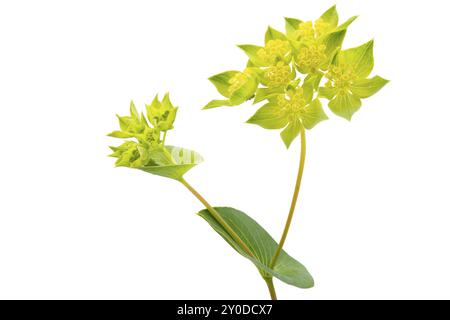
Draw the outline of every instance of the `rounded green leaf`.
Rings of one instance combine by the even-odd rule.
[[[312,277],[305,267],[299,262],[290,256],[283,250],[282,251],[274,267],[270,269],[270,262],[278,246],[277,242],[271,237],[269,233],[254,220],[244,213],[238,210],[227,207],[218,207],[214,208],[243,241],[248,247],[254,256],[252,258],[246,253],[226,230],[222,227],[206,209],[199,212],[198,215],[205,219],[216,232],[241,255],[251,260],[258,269],[263,278],[268,278],[275,277],[288,284],[301,288],[310,288],[314,286],[314,282]]]
[[[155,152],[150,155],[153,161],[162,165],[154,165],[141,167],[140,170],[157,175],[177,180],[181,179],[185,173],[203,161],[203,158],[197,152],[182,148],[171,146],[165,146],[166,152],[160,152],[162,153]]]

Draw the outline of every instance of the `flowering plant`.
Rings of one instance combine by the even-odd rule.
[[[361,106],[361,100],[370,97],[382,88],[388,81],[378,76],[369,78],[374,65],[372,40],[356,48],[342,50],[342,45],[348,28],[357,17],[352,17],[341,25],[334,5],[313,22],[285,17],[286,28],[284,33],[269,27],[266,32],[264,46],[239,45],[249,58],[243,71],[226,71],[211,77],[211,81],[223,97],[209,102],[203,109],[238,106],[251,99],[254,104],[265,102],[247,122],[271,130],[281,130],[280,135],[287,149],[300,134],[301,148],[298,172],[292,200],[283,232],[278,244],[257,222],[241,211],[228,207],[213,207],[184,178],[184,174],[203,160],[197,152],[165,144],[167,132],[172,130],[177,111],[167,93],[160,102],[157,95],[146,108],[146,115],[139,113],[131,101],[130,116],[118,116],[120,130],[111,132],[110,136],[128,140],[114,148],[111,156],[117,158],[116,166],[128,167],[177,180],[185,187],[207,208],[197,213],[240,254],[254,263],[268,287],[272,299],[277,299],[273,281],[274,277],[288,284],[303,288],[311,288],[314,284],[313,278],[304,266],[283,250],[297,202],[305,162],[306,142],[305,130],[309,130],[328,118],[322,106],[322,99],[328,100],[328,108],[336,115],[349,120]]]

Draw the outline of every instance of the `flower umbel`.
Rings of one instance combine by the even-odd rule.
[[[325,87],[334,87],[340,90],[349,90],[351,86],[357,78],[355,71],[353,66],[349,65],[340,65],[342,66],[333,65],[325,75],[325,76],[329,81],[325,83]]]
[[[321,98],[329,99],[328,107],[334,114],[349,120],[361,106],[361,100],[374,94],[386,84],[387,80],[377,76],[368,79],[373,67],[373,40],[360,47],[345,50],[341,49],[348,28],[357,17],[353,17],[339,25],[339,18],[335,5],[322,14],[318,19],[304,22],[294,18],[285,18],[287,28],[284,33],[269,27],[265,33],[264,46],[244,45],[239,46],[246,54],[248,58],[246,72],[229,71],[213,76],[210,80],[227,100],[214,100],[207,104],[206,109],[224,106],[235,106],[252,99],[255,104],[263,101],[267,102],[247,121],[267,129],[284,129],[280,134],[287,148],[303,128],[311,129],[320,122],[329,118],[322,109]]]
[[[274,39],[268,41],[264,47],[258,50],[257,54],[260,59],[267,65],[271,65],[275,64],[278,60],[285,60],[291,52],[291,47],[288,41],[279,39]]]
[[[275,95],[268,99],[269,102],[259,109],[247,122],[258,125],[267,129],[284,129],[281,133],[282,139],[288,148],[291,143],[299,134],[302,126],[308,129],[312,129],[316,124],[324,120],[328,119],[322,108],[320,101],[317,99],[313,99],[313,89],[311,84],[306,83],[302,86],[290,87],[284,93]]]
[[[359,110],[362,104],[361,99],[370,97],[381,89],[388,81],[378,76],[368,79],[374,65],[373,52],[373,39],[361,46],[342,51],[337,54],[330,68],[325,77],[328,81],[319,90],[319,96],[330,100],[328,105],[331,111],[340,116],[350,120],[355,112]]]
[[[294,90],[290,90],[286,95],[277,95],[277,103],[280,109],[281,113],[287,117],[290,122],[294,121],[300,118],[302,114],[306,112],[306,108],[307,102],[304,95],[304,91],[302,87],[300,87]]]
[[[308,74],[314,73],[319,70],[320,67],[326,63],[328,57],[326,53],[326,45],[322,44],[313,44],[309,46],[303,46],[299,49],[299,53],[296,58],[296,62],[300,70],[304,72],[301,73],[310,73]]]
[[[295,73],[293,73],[290,66],[280,61],[276,65],[268,67],[264,72],[264,79],[261,81],[268,87],[277,87],[286,85],[295,77]]]

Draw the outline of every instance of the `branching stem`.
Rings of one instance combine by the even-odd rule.
[[[212,206],[183,178],[181,178],[180,181],[203,205],[207,208],[210,213],[219,224],[223,227],[245,252],[248,255],[253,258],[255,257],[248,247],[242,240],[239,236]]]

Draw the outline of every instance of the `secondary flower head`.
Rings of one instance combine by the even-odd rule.
[[[157,95],[153,100],[152,103],[146,106],[147,112],[147,116],[138,112],[133,102],[130,105],[130,115],[126,116],[117,116],[119,120],[120,129],[108,135],[115,138],[128,139],[120,145],[110,147],[113,152],[110,156],[116,158],[116,166],[140,169],[150,173],[179,180],[190,169],[202,161],[201,156],[193,151],[166,145],[165,142],[167,131],[173,129],[177,109],[171,102],[167,93],[160,102]]]
[[[110,156],[117,158],[116,165],[134,168],[142,167],[151,164],[155,164],[159,161],[152,159],[152,155],[159,153],[163,146],[163,142],[161,139],[161,131],[164,131],[157,125],[161,123],[149,116],[146,118],[143,114],[139,114],[133,102],[130,103],[130,116],[117,116],[119,120],[120,130],[111,132],[109,136],[117,138],[126,139],[133,138],[135,141],[127,141],[117,147],[110,147],[114,151]]]

